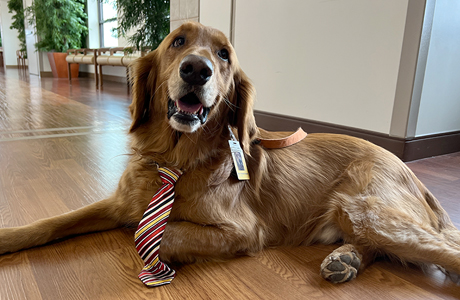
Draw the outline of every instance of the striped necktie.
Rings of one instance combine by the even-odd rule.
[[[145,261],[145,266],[139,275],[139,277],[146,286],[153,287],[168,284],[172,281],[175,276],[175,271],[159,260],[158,254],[161,240],[174,200],[174,184],[183,173],[179,170],[164,168],[157,169],[163,184],[153,197],[147,209],[144,214],[142,219],[135,234],[135,240],[136,248],[140,256]]]

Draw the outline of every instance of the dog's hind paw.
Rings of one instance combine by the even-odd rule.
[[[341,283],[349,281],[356,278],[359,268],[361,264],[361,260],[355,251],[353,251],[353,246],[349,245],[344,245],[334,251],[324,259],[321,265],[321,273],[322,277],[329,281],[333,283]]]

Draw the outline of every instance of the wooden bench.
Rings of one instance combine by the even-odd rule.
[[[85,48],[83,49],[71,49],[67,50],[67,55],[66,59],[68,66],[68,78],[70,82],[71,80],[70,65],[74,63],[81,64],[89,64],[94,65],[95,69],[95,79],[96,89],[98,86],[98,75],[97,70],[98,72],[97,65],[97,50],[95,49],[89,49]]]
[[[100,83],[101,87],[103,84],[103,77],[102,66],[121,66],[126,67],[126,76],[129,88],[129,71],[130,64],[139,58],[144,56],[149,50],[139,51],[131,47],[115,47],[113,48],[102,48],[98,49],[97,64],[99,69]]]
[[[95,83],[97,88],[103,85],[103,77],[102,66],[119,66],[126,67],[126,74],[129,87],[129,67],[131,63],[140,57],[144,56],[149,50],[139,51],[131,47],[113,47],[115,48],[81,49],[68,49],[66,60],[68,64],[68,70],[70,70],[70,64],[74,63],[83,64],[89,64],[94,65]],[[70,72],[68,76],[70,82],[71,78]]]

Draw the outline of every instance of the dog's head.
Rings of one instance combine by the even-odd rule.
[[[216,122],[221,126],[230,125],[237,128],[238,135],[243,149],[248,152],[250,140],[257,130],[254,119],[252,109],[255,93],[253,87],[240,67],[233,47],[223,33],[215,29],[207,27],[197,23],[186,23],[168,35],[156,50],[150,53],[136,62],[132,76],[133,90],[133,102],[130,107],[133,120],[130,131],[134,133],[141,127],[151,128],[155,122],[167,122],[172,130],[183,133],[194,134],[201,134],[210,122],[215,127]]]

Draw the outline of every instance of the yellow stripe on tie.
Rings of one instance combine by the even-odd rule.
[[[174,181],[177,181],[179,177],[176,173],[173,172],[168,169],[163,168],[159,168],[158,170],[162,170],[164,172],[168,174],[176,180]]]
[[[144,232],[158,223],[159,220],[165,217],[169,216],[170,212],[170,209],[163,214],[159,216],[148,224],[148,225],[143,228],[135,233],[135,239],[136,239]]]
[[[159,261],[159,257],[156,257],[152,263],[148,265],[146,265],[143,269],[148,271],[151,267],[152,267]]]
[[[159,284],[172,281],[172,278],[169,279],[158,281],[151,282],[145,283],[145,285],[150,286],[155,286]]]

